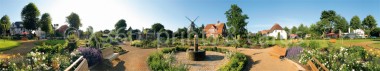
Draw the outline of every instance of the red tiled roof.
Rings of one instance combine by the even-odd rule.
[[[283,30],[283,28],[277,23],[273,26],[272,27],[270,30],[272,31],[275,30]]]
[[[66,30],[66,29],[70,28],[66,25],[61,25],[63,26],[60,26],[57,30],[61,33],[65,32]]]
[[[275,25],[270,28],[272,29],[267,30],[263,30],[259,32],[262,34],[268,34],[269,32],[273,32],[275,30],[283,30],[283,29],[277,22]]]
[[[222,34],[223,33],[224,25],[226,24],[222,23],[218,23],[220,24],[207,24],[203,30],[205,32],[207,33],[205,34],[213,33],[208,31],[210,29],[216,29],[217,30],[216,33],[213,34]]]

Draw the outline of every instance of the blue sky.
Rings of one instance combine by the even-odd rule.
[[[248,22],[249,22],[247,27],[249,31],[254,32],[261,30],[268,29],[277,22],[283,27],[287,26],[289,27],[301,24],[309,25],[318,21],[323,10],[334,10],[340,15],[345,17],[348,22],[354,15],[358,15],[362,21],[367,15],[373,15],[378,22],[380,22],[380,0],[106,0],[51,0],[0,0],[0,15],[6,15],[10,16],[12,22],[21,21],[21,16],[20,14],[23,7],[27,4],[31,2],[35,3],[38,7],[41,13],[50,13],[54,24],[59,24],[61,25],[66,24],[66,17],[72,12],[78,13],[84,25],[80,28],[85,30],[88,26],[93,26],[95,30],[113,29],[116,22],[121,19],[125,19],[127,22],[127,26],[131,26],[135,29],[148,28],[153,24],[158,22],[163,24],[166,29],[170,29],[174,31],[181,27],[188,27],[190,23],[185,17],[194,18],[199,16],[198,20],[195,22],[197,25],[215,23],[218,21],[225,22],[227,21],[224,13],[229,9],[231,4],[237,4],[243,11],[243,13],[249,16]]]

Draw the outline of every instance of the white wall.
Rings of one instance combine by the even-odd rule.
[[[274,30],[273,32],[269,33],[269,36],[271,36],[275,38],[276,40],[278,37],[277,38],[278,34],[279,32],[280,34],[280,39],[287,39],[287,34],[285,30]]]

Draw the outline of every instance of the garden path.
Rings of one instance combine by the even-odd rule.
[[[18,55],[16,54],[20,53],[20,55],[25,55],[30,52],[35,45],[34,43],[38,40],[29,40],[27,41],[18,41],[22,44],[18,46],[11,49],[5,51],[1,51],[0,54],[1,52],[0,57],[0,59],[5,58],[9,57],[7,56]]]
[[[105,66],[103,65],[105,64],[99,64],[90,71],[149,71],[149,68],[146,61],[149,55],[158,50],[155,48],[147,49],[143,49],[131,46],[129,42],[128,42],[124,45],[118,45],[120,46],[124,49],[130,52],[128,52],[119,56],[120,61],[113,61],[114,67],[112,68]]]
[[[295,71],[300,70],[291,62],[290,61],[292,60],[284,59],[286,60],[281,60],[277,58],[273,58],[275,57],[269,55],[270,50],[272,50],[272,48],[260,49],[255,49],[239,48],[236,50],[235,48],[229,47],[220,47],[223,48],[228,49],[234,51],[238,51],[242,53],[243,53],[248,56],[248,62],[244,70],[245,71]],[[219,46],[218,48],[220,48]]]

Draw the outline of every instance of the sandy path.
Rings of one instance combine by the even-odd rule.
[[[239,48],[236,50],[235,48],[229,47],[220,47],[223,48],[228,49],[234,51],[238,51],[242,53],[243,53],[248,56],[248,61],[246,67],[245,66],[244,71],[297,71],[298,69],[295,65],[287,60],[283,60],[281,61],[280,59],[276,58],[273,57],[268,54],[271,49],[272,51],[272,48],[260,49],[253,49]],[[219,46],[218,48],[220,48]]]
[[[149,71],[149,68],[146,61],[150,53],[154,52],[158,49],[153,48],[151,49],[143,49],[130,46],[130,44],[128,43],[124,45],[119,45],[124,49],[130,52],[128,52],[119,56],[120,61],[113,61],[114,67],[105,66],[104,64],[99,64],[90,71]]]
[[[1,54],[0,55],[0,59],[5,58],[7,58],[9,56],[15,55],[19,53],[22,55],[25,55],[30,52],[35,45],[34,46],[34,42],[37,42],[34,40],[29,40],[27,41],[19,41],[21,45],[18,46],[11,49],[5,51],[1,51],[0,53],[3,53]]]

